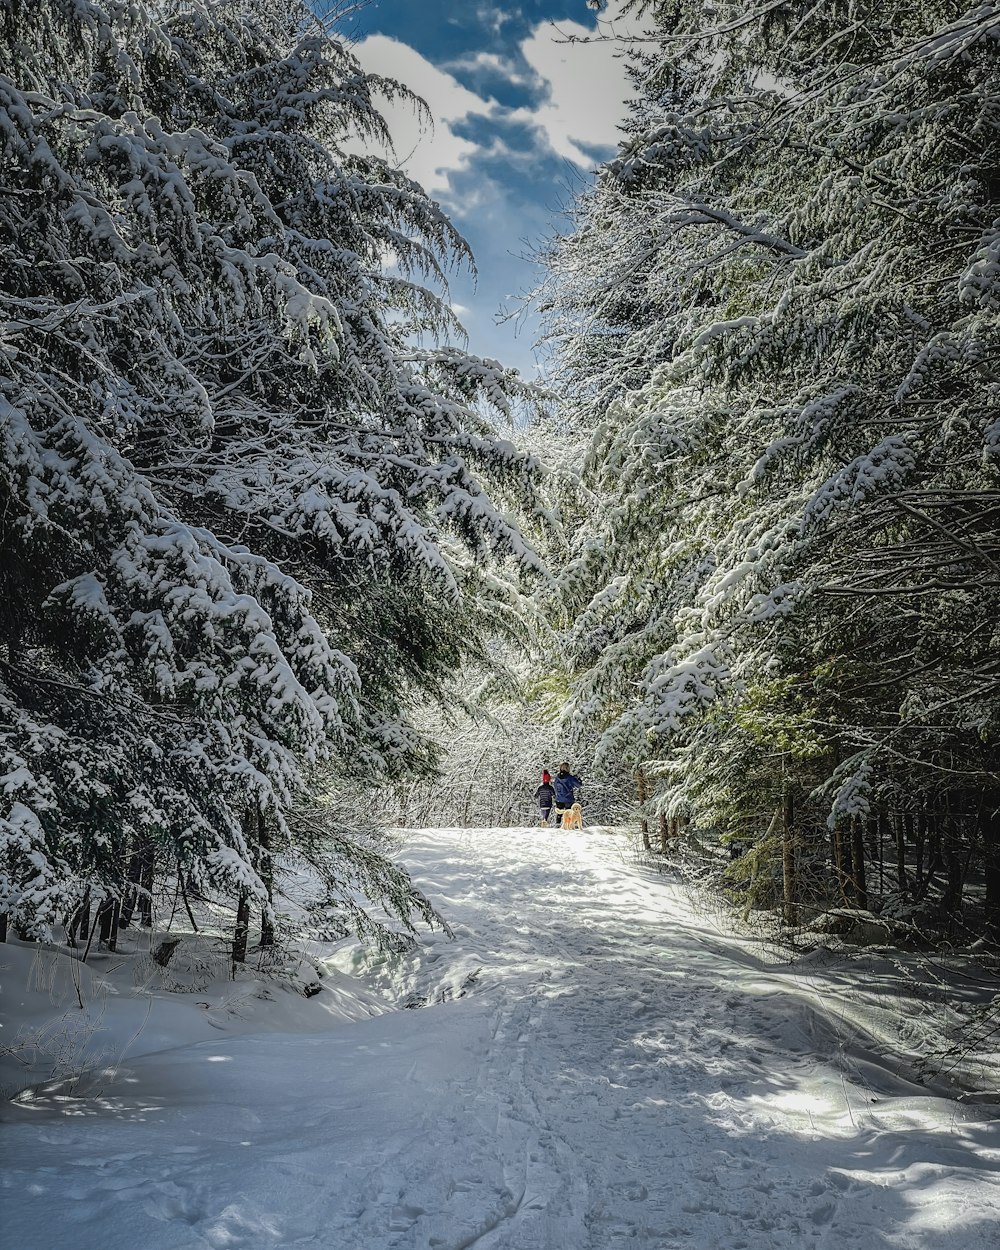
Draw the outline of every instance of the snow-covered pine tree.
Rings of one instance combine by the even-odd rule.
[[[989,928],[1000,933],[1000,858],[997,738],[997,359],[998,77],[996,5],[834,3],[809,7],[784,3],[641,4],[660,25],[638,69],[644,95],[628,140],[582,205],[576,231],[553,246],[549,302],[567,381],[594,432],[589,479],[607,502],[582,540],[572,584],[578,609],[573,635],[579,712],[604,718],[606,750],[627,755],[660,779],[656,803],[774,851],[783,837],[788,914],[803,886],[794,877],[832,834],[841,886],[851,901],[870,902],[864,863],[898,824],[900,852],[891,888],[911,897],[927,892],[961,846],[987,872]],[[628,394],[617,395],[610,343],[626,361]]]
[[[140,883],[152,852],[190,881],[240,899],[266,899],[269,854],[290,836],[287,815],[316,767],[336,778],[382,778],[431,763],[434,748],[411,727],[411,704],[421,693],[437,695],[466,657],[485,658],[484,628],[516,621],[517,577],[539,564],[513,517],[536,518],[535,465],[494,432],[521,392],[513,374],[447,343],[459,333],[442,286],[446,265],[469,259],[462,239],[420,188],[378,159],[346,154],[364,136],[385,137],[375,99],[406,89],[363,73],[352,55],[299,0],[138,0],[7,0],[0,8],[0,664],[0,906],[24,933],[41,933],[88,901],[120,898],[128,875]],[[366,851],[355,867],[371,889],[380,882]],[[405,888],[392,872],[380,879],[408,907]]]

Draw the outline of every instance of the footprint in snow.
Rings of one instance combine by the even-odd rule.
[[[148,1195],[144,1203],[147,1213],[155,1218],[165,1222],[181,1222],[191,1225],[198,1223],[205,1215],[204,1207],[196,1202],[190,1190],[182,1188],[173,1182],[165,1182],[154,1186],[152,1193]]]

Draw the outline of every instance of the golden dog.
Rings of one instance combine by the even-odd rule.
[[[582,830],[583,826],[582,821],[582,811],[580,802],[575,802],[569,810],[564,812],[562,818],[562,828],[567,829],[578,829]]]

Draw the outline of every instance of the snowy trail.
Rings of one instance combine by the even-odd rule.
[[[123,1063],[91,1100],[46,1098],[4,1113],[6,1243],[21,1250],[223,1250],[228,1247],[328,1247],[332,1250],[758,1250],[762,1247],[839,1250],[994,1250],[1000,1233],[1000,1125],[992,1110],[938,1098],[884,1070],[854,1043],[839,1066],[821,1059],[838,1009],[822,983],[761,962],[751,950],[695,914],[682,888],[622,861],[617,841],[601,831],[447,830],[412,834],[405,859],[454,927],[455,941],[433,936],[418,954],[368,968],[368,981],[405,1000],[437,1003],[424,1010],[393,1011],[318,1034],[257,1034],[162,1050]]]

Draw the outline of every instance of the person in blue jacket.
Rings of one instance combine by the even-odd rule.
[[[561,819],[563,812],[571,808],[576,799],[576,792],[582,788],[582,780],[569,771],[569,763],[564,761],[560,764],[559,769],[553,780],[553,785],[555,792],[555,805],[557,825]]]

